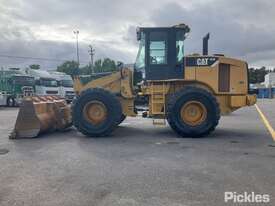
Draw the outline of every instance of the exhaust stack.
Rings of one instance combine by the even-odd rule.
[[[207,33],[205,37],[203,37],[203,55],[208,55],[208,42],[210,37],[210,33]]]

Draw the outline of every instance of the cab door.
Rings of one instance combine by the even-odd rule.
[[[175,30],[171,29],[165,29],[160,28],[146,32],[146,55],[145,62],[146,80],[159,80],[176,79],[183,78],[183,62],[176,62],[177,57],[176,40],[176,34]]]

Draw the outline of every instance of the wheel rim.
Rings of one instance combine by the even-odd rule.
[[[13,105],[13,101],[12,98],[9,98],[8,101],[8,106],[12,106]]]
[[[98,101],[89,101],[84,107],[83,111],[83,115],[87,121],[95,125],[101,124],[106,119],[107,115],[107,109],[105,105],[102,102]]]
[[[189,125],[194,126],[200,125],[203,121],[204,122],[207,116],[207,110],[205,106],[201,103],[197,101],[189,101],[182,106],[180,113],[182,121]]]

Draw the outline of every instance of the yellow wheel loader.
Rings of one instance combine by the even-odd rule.
[[[208,134],[214,130],[218,124],[221,115],[228,114],[242,107],[252,105],[256,103],[256,95],[249,94],[248,66],[246,62],[239,60],[226,57],[223,55],[208,55],[208,44],[209,34],[203,39],[203,55],[192,55],[184,56],[184,41],[190,30],[188,26],[183,24],[171,27],[149,28],[137,28],[137,40],[141,43],[134,68],[134,70],[123,68],[118,72],[102,77],[84,84],[79,76],[74,76],[74,86],[77,97],[73,102],[72,109],[73,123],[76,128],[85,135],[93,137],[104,136],[108,135],[128,116],[133,117],[137,115],[135,107],[135,98],[139,96],[144,96],[148,97],[149,117],[153,119],[153,124],[163,124],[167,121],[173,130],[182,137],[200,137]],[[143,80],[140,84],[140,91],[136,92],[133,85],[136,77],[143,73]]]

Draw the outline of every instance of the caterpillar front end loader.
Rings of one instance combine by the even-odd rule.
[[[226,57],[222,55],[208,55],[207,43],[209,36],[204,37],[203,55],[192,55],[184,56],[184,41],[190,30],[188,26],[184,24],[171,27],[151,28],[137,28],[137,39],[140,43],[140,46],[134,70],[123,68],[118,72],[102,77],[84,84],[78,76],[74,76],[74,85],[77,96],[72,105],[73,123],[76,128],[85,135],[93,137],[104,136],[109,135],[128,115],[133,117],[137,115],[134,103],[137,96],[147,96],[149,100],[148,106],[149,110],[148,116],[153,119],[153,124],[158,124],[168,122],[172,129],[181,136],[185,137],[200,137],[208,134],[213,131],[218,124],[221,115],[228,114],[240,108],[255,104],[256,100],[256,96],[249,93],[248,70],[248,66],[246,62],[239,60]],[[144,73],[143,80],[140,84],[140,91],[136,92],[133,83],[140,72]]]

